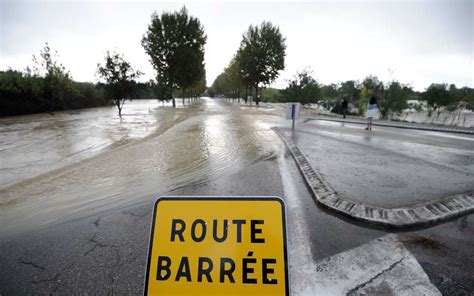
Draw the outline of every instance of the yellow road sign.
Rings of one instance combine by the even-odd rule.
[[[162,197],[157,200],[154,208],[145,284],[145,294],[151,295],[289,295],[286,241],[286,226],[284,201],[277,197]]]

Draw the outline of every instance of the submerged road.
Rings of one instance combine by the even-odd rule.
[[[420,293],[433,294],[472,294],[474,290],[473,252],[474,232],[472,214],[429,228],[394,233],[382,228],[376,229],[341,217],[319,207],[315,204],[288,150],[270,127],[288,125],[280,106],[268,105],[256,108],[205,98],[191,106],[175,110],[167,108],[167,114],[175,113],[180,119],[140,140],[131,141],[84,160],[78,161],[0,189],[0,294],[70,294],[79,292],[93,294],[122,293],[141,294],[145,274],[152,205],[158,195],[255,195],[284,197],[287,205],[289,262],[291,290],[294,295],[380,293],[407,294]],[[370,134],[356,126],[307,121],[296,126],[306,137],[300,139],[328,182],[346,194],[381,202],[408,202],[414,198],[427,198],[441,189],[446,191],[467,190],[472,182],[472,138],[421,131],[395,131],[390,128],[378,127]],[[380,166],[395,170],[390,165],[397,156],[411,162],[411,169],[427,168],[426,173],[419,172],[424,184],[430,175],[444,177],[446,186],[432,180],[428,193],[421,189],[421,196],[415,192],[421,183],[414,183],[413,178],[399,173],[385,187],[384,176],[363,177],[374,189],[393,194],[386,200],[380,200],[366,185],[356,186],[361,179],[349,179],[367,175],[367,167],[362,159],[367,152],[381,162],[386,155],[386,163],[370,163],[373,172]]]

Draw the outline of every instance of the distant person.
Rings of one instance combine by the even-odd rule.
[[[348,103],[346,97],[344,97],[342,103],[342,110],[343,118],[345,119],[348,112]]]
[[[372,122],[373,118],[376,118],[378,114],[377,101],[376,97],[373,95],[372,95],[368,105],[367,116],[368,120],[367,127],[366,126],[365,130],[371,130],[372,128]]]

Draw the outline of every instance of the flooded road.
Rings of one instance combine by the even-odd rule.
[[[283,118],[284,105],[264,104],[258,108],[216,99],[205,98],[183,108],[157,108],[141,106],[134,121],[149,122],[132,137],[131,127],[124,132],[110,131],[118,140],[96,150],[92,148],[84,151],[80,159],[68,163],[66,156],[53,171],[46,170],[0,189],[0,294],[27,295],[34,293],[67,295],[79,292],[90,294],[142,294],[154,199],[159,195],[205,195],[282,196],[286,201],[289,273],[292,295],[314,295],[310,291],[320,291],[314,278],[334,280],[334,276],[318,269],[320,262],[326,267],[348,270],[347,266],[369,266],[372,272],[380,272],[383,283],[395,283],[396,287],[416,287],[421,282],[414,278],[398,283],[400,278],[382,275],[389,264],[380,265],[379,254],[393,260],[392,248],[378,249],[359,260],[354,251],[364,244],[370,248],[387,230],[375,229],[350,221],[323,209],[315,203],[295,162],[283,143],[271,128],[275,126],[290,126],[290,121]],[[359,184],[370,175],[376,176],[387,167],[395,167],[397,160],[370,166],[363,162],[348,161],[367,154],[368,150],[383,154],[386,159],[411,157],[423,168],[431,165],[425,148],[436,155],[437,165],[470,173],[472,166],[471,137],[460,138],[417,131],[406,132],[387,128],[374,128],[374,133],[367,133],[362,126],[336,125],[322,121],[304,123],[300,120],[294,135],[308,157],[316,159],[315,166],[333,186]],[[409,246],[414,255],[400,266],[416,267],[416,274],[423,276],[430,286],[426,272],[436,287],[446,294],[460,291],[470,295],[474,287],[462,284],[472,282],[472,255],[473,221],[470,215],[428,229],[397,234],[401,242],[424,239],[436,242],[443,248],[438,250]],[[369,281],[365,278],[347,284],[347,291]],[[60,147],[65,142],[48,140],[52,147]],[[385,188],[395,194],[408,188],[402,185],[393,190]],[[392,179],[380,177],[379,181],[385,184]],[[85,139],[88,132],[84,130],[78,138]],[[343,257],[356,263],[334,260]],[[452,182],[453,178],[448,174],[445,182]],[[92,134],[105,134],[97,128]],[[361,191],[351,190],[351,197]],[[364,174],[369,167],[374,173]]]
[[[274,159],[284,154],[284,146],[271,127],[289,125],[289,121],[283,118],[284,104],[264,104],[259,107],[232,103],[224,100],[205,98],[180,108],[160,107],[156,101],[139,101],[130,103],[121,122],[114,107],[82,110],[80,114],[59,113],[55,115],[38,115],[3,119],[2,132],[2,176],[11,182],[0,189],[0,235],[19,232],[42,226],[71,220],[156,199],[158,195],[172,194],[183,188],[213,183],[223,176],[237,172],[260,160]],[[305,147],[304,151],[317,160],[317,166],[330,183],[351,199],[370,199],[370,203],[393,204],[411,204],[415,198],[428,200],[433,196],[471,189],[472,171],[472,154],[463,138],[456,141],[458,148],[451,147],[451,138],[436,137],[423,131],[401,131],[384,128],[384,133],[369,135],[359,126],[348,125],[342,126],[320,121],[297,124],[297,128],[306,133],[304,137],[297,137]],[[351,159],[364,156],[368,147],[378,153],[383,164],[392,163],[387,167],[378,163],[372,165],[366,161],[347,161],[347,155],[352,155]],[[423,187],[410,179],[425,180]],[[372,186],[353,186],[369,182]],[[445,179],[444,184],[430,179]],[[233,185],[225,183],[223,189]]]
[[[0,189],[0,224],[5,225],[0,231],[3,234],[20,231],[39,226],[82,217],[106,210],[149,200],[187,185],[200,183],[240,169],[257,160],[274,156],[276,136],[270,129],[276,122],[284,119],[273,115],[252,116],[252,107],[236,107],[227,102],[205,98],[200,101],[184,108],[158,108],[158,103],[151,102],[150,107],[144,102],[133,106],[125,112],[122,123],[114,116],[116,111],[100,108],[84,114],[62,114],[52,119],[26,123],[29,128],[17,128],[17,134],[33,134],[24,140],[24,146],[11,140],[11,146],[3,145],[6,162],[5,167],[12,166],[10,180],[24,180]],[[11,129],[5,133],[15,133],[14,126],[21,126],[21,122],[3,126]],[[15,151],[13,145],[17,145],[21,152]],[[109,116],[100,117],[109,111]]]
[[[45,113],[32,115],[0,118],[0,188],[76,162],[99,154],[107,150],[159,132],[168,128],[178,121],[184,118],[186,112],[179,108],[177,112],[171,112],[156,100],[137,100],[126,102],[122,119],[117,114],[117,108],[114,106],[58,112],[51,114]]]

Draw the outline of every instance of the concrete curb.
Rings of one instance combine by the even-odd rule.
[[[291,132],[278,128],[273,128],[282,139],[290,150],[305,181],[309,188],[312,195],[316,202],[343,215],[347,216],[354,219],[395,228],[400,228],[433,224],[474,210],[474,191],[467,192],[444,197],[437,200],[403,207],[387,208],[365,204],[347,199],[338,195],[311,165],[298,146],[292,139]]]
[[[431,131],[443,132],[452,133],[456,133],[474,135],[474,130],[455,128],[445,128],[437,127],[423,126],[403,124],[387,123],[381,123],[376,121],[372,124],[373,126],[390,127],[404,129],[422,130]],[[347,120],[327,118],[317,118],[305,117],[305,122],[314,120],[327,121],[356,124],[366,125],[368,123],[359,121],[351,120]]]

